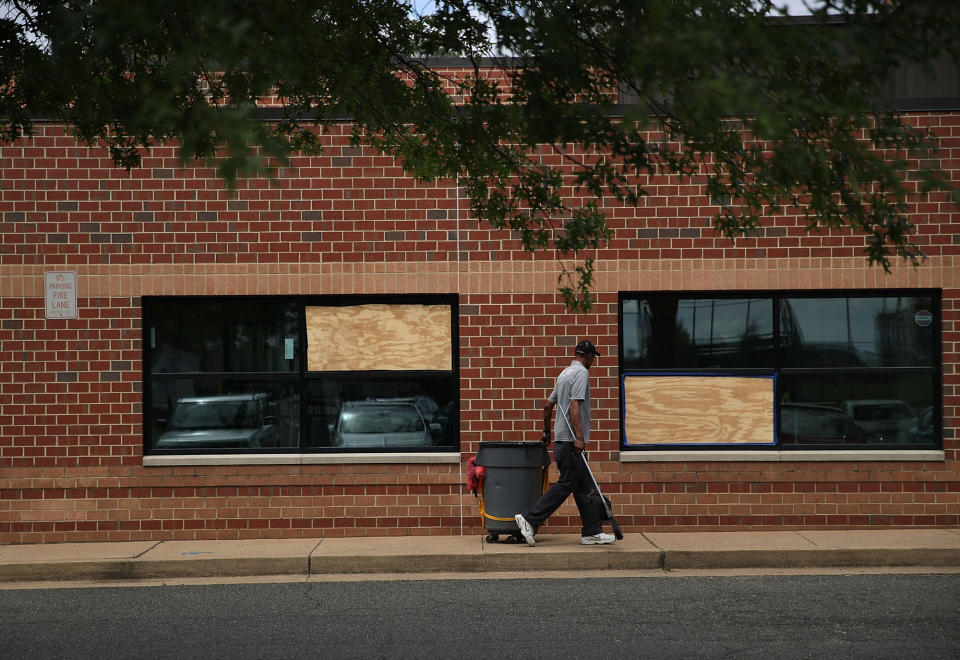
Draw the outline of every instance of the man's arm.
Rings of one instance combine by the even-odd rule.
[[[551,438],[551,425],[554,408],[556,404],[548,399],[544,401],[543,410],[543,433],[540,441],[546,444],[550,444]]]
[[[580,408],[580,401],[576,399],[571,399],[569,411],[569,419],[574,435],[574,447],[575,451],[583,451],[585,447],[585,442],[582,427],[582,422]]]

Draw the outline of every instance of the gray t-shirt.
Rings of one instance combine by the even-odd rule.
[[[568,424],[571,399],[580,401],[580,413],[584,440],[589,442],[590,418],[590,396],[589,373],[586,367],[577,360],[575,360],[558,375],[555,387],[547,399],[562,409],[556,413],[554,421],[554,441],[559,442],[574,442],[574,437]]]

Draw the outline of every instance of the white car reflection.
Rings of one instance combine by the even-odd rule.
[[[843,410],[853,418],[864,431],[870,441],[876,442],[899,443],[908,441],[910,429],[916,424],[916,416],[908,404],[901,400],[889,400],[876,399],[872,400],[848,400],[843,403]]]
[[[782,444],[802,444],[806,443],[823,444],[861,444],[866,441],[863,430],[841,409],[829,406],[793,403],[785,403],[781,405],[779,438]]]
[[[371,401],[344,402],[333,433],[334,444],[343,447],[418,447],[434,445],[434,426],[427,423],[414,403]]]
[[[277,446],[278,434],[274,416],[267,414],[268,396],[263,393],[180,398],[167,425],[167,431],[157,439],[156,449],[235,448]]]

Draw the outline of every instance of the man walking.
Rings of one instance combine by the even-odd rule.
[[[574,362],[561,372],[556,381],[556,385],[543,406],[544,431],[542,441],[549,445],[551,436],[550,425],[555,406],[560,409],[553,424],[554,458],[559,470],[559,479],[546,493],[524,511],[514,516],[523,537],[530,546],[535,546],[534,530],[560,507],[570,494],[588,494],[593,488],[582,454],[589,440],[590,422],[590,395],[589,370],[599,354],[591,341],[583,340],[576,345]],[[602,533],[602,524],[590,507],[584,506],[579,498],[575,498],[582,524],[581,544],[588,545],[610,544],[615,541],[614,535]]]

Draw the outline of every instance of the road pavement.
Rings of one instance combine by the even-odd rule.
[[[295,583],[114,586],[110,583],[94,588],[40,588],[0,589],[0,656],[21,660],[59,658],[129,659],[134,658],[383,658],[396,659],[521,657],[549,659],[580,657],[613,658],[891,658],[957,658],[960,647],[960,574],[912,575],[877,574],[676,577],[676,571],[654,577],[623,577],[496,579],[301,581]]]

